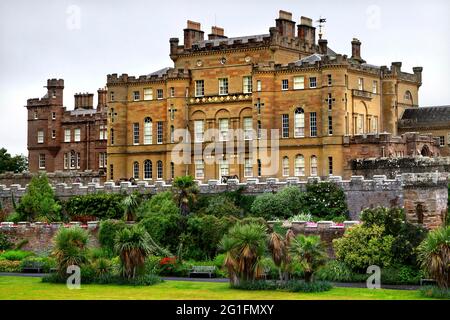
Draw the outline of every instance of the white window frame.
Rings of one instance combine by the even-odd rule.
[[[222,118],[224,119],[219,119],[219,141],[228,141],[229,125],[229,119],[227,118]]]
[[[243,79],[243,93],[246,94],[252,93],[252,76],[244,76]]]
[[[139,145],[140,139],[140,128],[139,123],[133,123],[133,145]]]
[[[157,89],[157,100],[161,100],[164,99],[164,90],[162,89]]]
[[[292,89],[297,90],[304,90],[305,88],[305,77],[303,76],[295,76],[294,79],[294,85],[293,83],[294,88]]]
[[[220,78],[218,79],[219,85],[219,95],[224,96],[224,95],[228,95],[229,89],[229,85],[228,78]]]
[[[196,80],[195,83],[195,97],[203,97],[204,95],[204,80]]]
[[[262,90],[262,82],[261,80],[257,80],[256,85],[256,90],[257,92],[261,92]]]
[[[63,161],[64,169],[69,169],[69,153],[64,153]]]
[[[290,172],[289,163],[289,159],[286,155],[282,160],[282,175],[285,177],[289,176]]]
[[[170,97],[173,97],[171,98],[175,97],[175,88],[174,87],[170,87]]]
[[[43,144],[44,142],[44,130],[38,130],[37,135],[37,143],[39,144]]]
[[[358,78],[358,90],[363,91],[364,91],[364,78]]]
[[[252,163],[250,158],[245,158],[244,161],[244,177],[252,177],[253,175],[253,168]]]
[[[74,142],[80,142],[81,140],[81,129],[79,128],[75,128],[74,131]]]
[[[140,91],[133,91],[133,101],[140,101]]]
[[[228,160],[224,159],[220,159],[219,162],[219,179],[222,179],[223,176],[228,176],[229,174],[229,165]]]
[[[198,179],[204,179],[205,177],[205,170],[204,165],[205,165],[203,160],[195,160],[195,178]]]
[[[317,113],[315,112],[310,112],[310,136],[313,137],[317,137]]]
[[[71,129],[65,129],[64,132],[64,142],[71,142]]]
[[[289,114],[282,114],[282,138],[289,138]]]
[[[373,79],[372,88],[372,92],[373,94],[377,94],[378,92],[378,81],[374,80]]]
[[[303,155],[299,154],[300,155],[296,155],[295,159],[294,174],[296,177],[301,177],[305,176],[305,159]]]
[[[310,77],[309,80],[309,88],[317,88],[317,77]]]
[[[244,139],[245,140],[252,140],[253,138],[253,121],[252,117],[244,117],[243,120]]]
[[[151,180],[153,175],[152,174],[153,172],[152,161],[148,159],[146,159],[143,163],[144,180]]]
[[[163,123],[162,121],[158,121],[157,124],[157,144],[163,144]]]
[[[310,176],[317,176],[318,174],[318,161],[317,156],[313,155],[312,155],[310,159]]]
[[[52,120],[56,120],[56,112],[52,112]]]
[[[301,138],[305,136],[305,114],[303,108],[297,108],[294,112],[294,137],[297,138]]]
[[[56,130],[52,130],[52,139],[56,139]]]
[[[39,169],[45,169],[46,167],[46,158],[45,154],[39,154],[38,159],[38,163]]]
[[[157,180],[162,180],[163,178],[163,162],[160,160],[158,160],[157,163]]]
[[[153,100],[153,88],[145,88],[143,89],[144,93],[144,101],[148,101]]]
[[[134,161],[133,164],[133,178],[137,180],[139,179],[140,170],[139,163],[138,161]]]
[[[146,117],[144,120],[144,145],[150,145],[154,142],[152,140],[153,123],[151,118],[150,117]]]
[[[105,125],[100,125],[99,128],[99,139],[102,140],[107,140],[107,126]]]
[[[287,79],[282,79],[281,89],[282,91],[286,91],[289,90],[289,80]]]
[[[200,143],[204,142],[204,120],[194,120],[194,142],[196,143]]]

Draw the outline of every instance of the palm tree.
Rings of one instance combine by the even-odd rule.
[[[298,259],[303,268],[305,277],[305,282],[312,282],[314,274],[317,270],[317,269],[325,264],[327,260],[327,255],[319,236],[309,236],[299,235],[293,239],[290,245],[290,252],[292,256]]]
[[[269,236],[269,242],[268,244],[269,250],[272,256],[272,259],[279,270],[280,281],[285,281],[289,280],[289,273],[291,258],[289,253],[289,249],[291,242],[294,237],[294,234],[290,228],[286,233],[285,237],[283,237],[278,233],[274,231]]]
[[[198,193],[198,188],[192,176],[181,176],[175,178],[173,182],[173,186],[172,190],[174,194],[175,199],[180,209],[180,214],[186,217],[189,213],[189,202],[195,202],[197,193]]]
[[[261,264],[261,259],[265,252],[266,248],[266,227],[263,225],[254,223],[246,224],[240,224],[238,223],[229,230],[228,234],[225,235],[220,243],[220,248],[226,252],[226,255],[224,263],[228,270],[230,278],[230,283],[233,285],[237,285],[242,281],[251,281],[262,275],[263,272]]]
[[[122,276],[129,279],[131,278],[135,278],[142,269],[145,263],[145,259],[152,251],[151,238],[144,228],[138,225],[136,225],[129,228],[125,228],[121,230],[116,234],[115,243],[115,249],[119,256],[121,261],[122,271]]]
[[[71,265],[80,266],[88,261],[86,251],[88,240],[88,235],[86,231],[79,227],[72,227],[70,228],[60,228],[55,237],[55,247],[53,253],[56,258],[59,272],[61,276],[66,276],[67,268]]]
[[[418,257],[422,267],[430,276],[436,280],[439,288],[448,289],[450,285],[450,226],[442,227],[429,233],[426,239],[418,246]]]
[[[122,205],[124,209],[124,217],[126,221],[134,221],[135,217],[135,213],[137,209],[139,206],[139,198],[138,194],[134,193],[133,193],[125,197],[122,201]]]

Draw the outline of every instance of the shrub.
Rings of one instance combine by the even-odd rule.
[[[328,281],[345,282],[352,282],[353,278],[353,273],[351,269],[347,265],[341,261],[335,260],[331,260],[323,267],[318,270],[316,275],[317,279],[322,280]]]
[[[218,196],[211,197],[208,202],[207,206],[200,212],[209,215],[213,215],[218,217],[229,216],[240,216],[242,210],[236,206],[233,200],[226,196],[222,195],[216,195]]]
[[[332,289],[332,285],[328,282],[324,281],[316,281],[312,282],[298,281],[290,281],[287,286],[287,290],[291,292],[305,292],[309,293],[316,292],[321,292],[328,291]]]
[[[338,217],[348,217],[348,209],[344,192],[337,184],[330,182],[321,182],[319,183],[309,183],[306,187],[306,192],[303,197],[303,202],[304,210],[319,218],[327,220],[332,220]]]
[[[264,193],[264,194],[257,196],[253,203],[251,207],[251,214],[256,217],[260,217],[265,219],[270,220],[278,218],[285,218],[289,217],[290,213],[288,205],[285,201],[284,197],[281,201],[277,194],[268,193]]]
[[[12,248],[13,244],[9,239],[7,235],[3,233],[0,233],[0,251],[8,250],[8,249]]]
[[[155,242],[166,248],[172,252],[176,252],[180,242],[179,238],[181,234],[182,230],[181,226],[181,222],[183,218],[178,213],[172,214],[155,213],[149,215],[138,223],[143,226]]]
[[[4,259],[0,259],[0,272],[11,272],[16,273],[21,272],[21,262],[19,261],[12,261]]]
[[[113,278],[112,283],[115,283],[121,285],[145,286],[148,286],[157,284],[163,282],[163,281],[159,276],[152,274],[144,274],[146,275],[141,275],[131,279],[118,277],[119,278]]]
[[[262,280],[257,280],[253,281],[244,281],[237,285],[232,285],[232,289],[251,290],[268,290],[273,291],[277,290],[293,292],[319,292],[328,291],[333,287],[330,283],[322,281],[310,282],[310,283],[303,281],[291,280],[287,282],[282,282]]]
[[[97,219],[101,220],[106,219],[122,219],[124,211],[122,204],[122,201],[125,195],[119,194],[97,193],[95,194],[91,194],[71,197],[69,200],[64,203],[65,212],[70,216],[72,220],[78,220],[86,217],[89,219]]]
[[[392,245],[394,239],[392,235],[383,236],[384,231],[384,227],[375,225],[371,227],[365,227],[361,225],[356,225],[346,231],[342,238],[333,240],[333,245],[337,259],[343,262],[353,270],[365,272],[367,267],[371,265],[377,265],[381,267],[387,267],[393,262]]]
[[[389,267],[381,270],[381,283],[386,284],[394,284],[398,285],[407,284],[415,285],[419,284],[422,277],[422,273],[418,270],[415,269],[410,266],[401,266],[395,266]]]
[[[35,254],[33,252],[18,250],[10,250],[0,254],[0,257],[6,260],[15,261],[21,261],[26,258]]]
[[[186,216],[190,211],[190,209],[196,201],[196,196],[199,190],[197,185],[192,176],[177,176],[172,183],[172,192],[175,200],[180,211],[179,211],[182,216]]]
[[[307,213],[299,213],[301,214],[297,214],[289,218],[288,220],[292,222],[293,221],[304,221],[308,222],[313,220],[313,218],[311,214]]]
[[[303,199],[304,195],[298,187],[294,186],[290,186],[284,188],[277,193],[277,197],[281,203],[287,206],[288,213],[285,218],[293,216],[302,213],[304,209],[304,201]]]
[[[420,289],[421,295],[427,297],[437,299],[450,299],[450,289],[440,288],[436,286],[425,286]]]
[[[88,241],[88,235],[87,231],[79,227],[73,227],[69,228],[60,228],[58,232],[55,236],[55,245],[54,254],[56,258],[58,269],[60,275],[65,275],[68,266],[73,265],[81,266],[87,262],[87,254],[86,249]]]
[[[56,202],[54,192],[50,185],[46,175],[44,174],[39,174],[31,179],[25,194],[20,201],[16,211],[23,221],[35,221],[35,220],[47,222],[57,221],[61,221],[60,210],[61,212],[61,206]]]
[[[162,192],[153,196],[148,200],[143,202],[136,211],[136,213],[138,220],[145,219],[145,218],[155,214],[162,215],[175,215],[179,214],[179,209],[173,199],[172,192]]]
[[[41,269],[43,273],[49,273],[51,269],[56,267],[56,262],[54,259],[47,257],[35,257],[31,256],[26,258],[22,260],[20,265],[21,269],[22,270],[26,268],[39,268]]]
[[[12,222],[16,224],[21,221],[23,221],[22,216],[22,215],[16,212],[12,212],[14,213],[9,214],[6,219],[7,222]]]
[[[123,221],[119,220],[106,220],[101,222],[100,223],[99,232],[98,234],[99,242],[103,248],[112,252],[114,249],[114,242],[117,232],[123,230],[128,226]]]

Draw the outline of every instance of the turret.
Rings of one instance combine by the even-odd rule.
[[[48,79],[46,89],[47,87],[47,96],[49,100],[50,104],[57,105],[63,105],[63,100],[64,80],[62,79]]]

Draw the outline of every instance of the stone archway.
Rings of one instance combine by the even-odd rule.
[[[423,147],[422,146],[421,155],[425,157],[429,157],[431,156],[431,152],[428,146],[429,145],[425,145]]]

